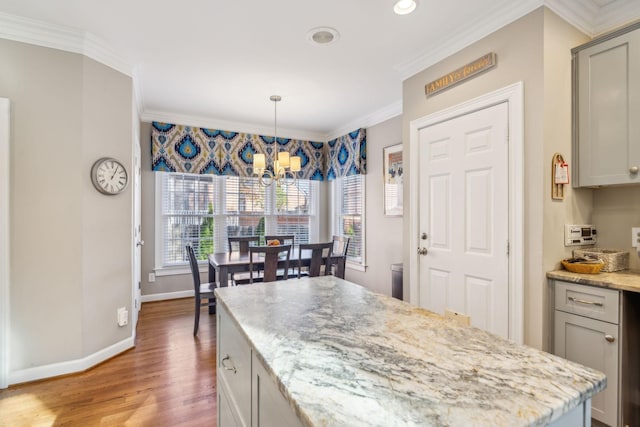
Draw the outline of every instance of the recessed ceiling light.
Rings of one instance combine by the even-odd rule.
[[[417,5],[417,0],[397,0],[394,6],[394,12],[399,15],[404,15],[408,14],[412,12],[416,9]]]
[[[323,45],[327,45],[336,42],[340,37],[338,31],[332,28],[328,27],[318,27],[312,29],[307,32],[307,40],[314,44]]]

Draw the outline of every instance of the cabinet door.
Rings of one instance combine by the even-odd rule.
[[[611,426],[617,426],[618,406],[618,359],[619,343],[618,326],[613,324],[555,310],[555,353],[567,359],[602,372],[607,376],[607,388],[594,396],[592,400],[592,417]]]
[[[239,427],[239,426],[234,416],[234,413],[228,400],[226,388],[224,387],[218,387],[217,394],[217,403],[218,421],[217,426],[220,427]]]
[[[244,336],[224,308],[219,305],[217,316],[217,376],[218,388],[224,386],[228,391],[227,395],[228,403],[237,415],[241,426],[249,426],[251,422],[251,349]]]
[[[574,98],[574,109],[577,105],[577,127],[573,128],[576,133],[574,143],[578,161],[576,165],[577,181],[574,175],[574,186],[589,186],[640,183],[638,171],[640,167],[640,90],[640,30],[635,30],[577,52],[577,80],[574,84]]]
[[[301,427],[302,425],[295,413],[293,408],[283,396],[273,380],[254,352],[252,363],[252,427]]]

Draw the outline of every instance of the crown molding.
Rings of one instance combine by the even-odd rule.
[[[369,115],[363,116],[344,125],[326,135],[326,142],[345,135],[359,128],[368,128],[400,115],[402,114],[402,100],[399,100],[383,108],[376,111]]]
[[[601,9],[591,0],[545,0],[545,5],[559,16],[582,32],[591,37],[593,37],[597,34],[595,22]]]
[[[95,60],[128,76],[132,75],[132,66],[120,56],[103,41],[94,35],[67,27],[53,24],[0,12],[0,38],[81,54]]]
[[[640,18],[640,2],[636,0],[616,0],[616,1],[601,8],[597,16],[597,22],[594,29],[596,35],[600,35],[630,23],[636,21]]]
[[[273,135],[273,126],[262,126],[243,122],[227,121],[200,116],[179,114],[168,112],[150,110],[146,110],[140,114],[140,120],[144,122],[150,122],[154,121],[206,128],[261,135]],[[283,137],[295,139],[308,140],[318,142],[324,142],[328,140],[326,134],[283,128],[279,126],[278,131],[279,137]]]
[[[447,42],[440,44],[434,49],[430,49],[424,54],[411,61],[396,65],[394,68],[401,74],[402,81],[437,63],[503,27],[511,23],[534,10],[543,5],[543,0],[523,0],[521,1],[513,1],[493,10],[481,19],[477,21],[475,25],[469,26],[467,31],[463,31],[456,37],[449,38]]]

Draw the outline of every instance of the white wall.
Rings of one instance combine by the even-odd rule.
[[[0,39],[0,96],[12,99],[12,116],[10,210],[11,220],[10,349],[10,377],[27,380],[62,372],[46,368],[61,363],[82,360],[98,351],[131,337],[131,327],[119,328],[116,324],[116,307],[131,307],[131,197],[129,192],[112,198],[100,195],[92,188],[89,172],[94,160],[103,155],[118,157],[129,167],[131,163],[131,79],[82,55]]]

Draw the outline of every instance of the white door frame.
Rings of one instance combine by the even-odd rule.
[[[0,98],[0,389],[8,388],[9,366],[9,345],[10,305],[9,301],[10,295],[9,283],[10,255],[9,247],[10,243],[10,227],[9,220],[10,210],[9,206],[10,200],[10,149],[9,145],[10,137],[10,100],[5,98]]]
[[[131,169],[132,181],[132,223],[133,227],[132,234],[132,288],[131,319],[132,337],[135,344],[135,339],[137,335],[137,325],[141,303],[141,297],[140,293],[142,245],[144,244],[141,234],[141,170],[140,123],[135,103],[133,103],[132,109],[133,113],[132,118],[132,165]]]
[[[411,121],[409,145],[410,149],[409,164],[409,172],[411,211],[409,217],[410,224],[409,279],[410,302],[415,305],[419,305],[419,284],[420,276],[417,249],[420,245],[419,234],[419,154],[419,133],[420,129],[460,116],[504,102],[508,102],[509,152],[509,275],[509,340],[523,344],[524,316],[523,298],[524,292],[524,183],[524,120],[523,83],[519,82],[435,113]]]

